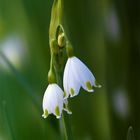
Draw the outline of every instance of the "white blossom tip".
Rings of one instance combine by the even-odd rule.
[[[43,115],[42,116],[44,119],[48,117],[49,114],[47,109],[45,109]]]
[[[93,92],[94,91],[90,81],[87,81],[85,84],[88,92]]]
[[[100,85],[95,79],[95,87],[100,88],[103,86],[101,85]]]
[[[68,104],[68,100],[66,98],[64,101],[64,109],[63,107],[64,111],[65,111],[69,114],[72,114],[72,112],[69,108]]]
[[[45,119],[47,118],[43,113],[42,117]]]
[[[73,113],[71,112],[73,111],[69,110],[66,112],[71,115]]]
[[[72,113],[72,111],[67,109],[65,109],[63,110],[67,112],[67,114],[71,115]]]
[[[56,116],[57,119],[60,119],[62,117],[60,116]]]
[[[101,85],[99,85],[96,87],[100,88],[103,86]]]
[[[89,92],[94,92],[93,88],[92,90],[86,90]]]

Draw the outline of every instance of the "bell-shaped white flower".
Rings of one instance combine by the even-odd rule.
[[[61,116],[61,112],[62,114],[64,100],[63,98],[63,94],[64,94],[62,90],[57,84],[53,83],[51,84],[49,84],[45,92],[43,99],[43,108],[44,114],[42,115],[45,119],[49,114],[53,114],[57,117],[55,118],[60,118]]]
[[[93,90],[93,86],[96,87],[101,87],[101,86],[97,84],[95,78],[91,72],[85,64],[80,60],[77,57],[73,56],[71,57],[69,57],[66,64],[64,71],[63,81],[64,91],[65,98],[66,98],[70,95],[71,97],[75,96],[79,93],[80,87],[83,87],[86,91],[91,92],[95,91]]]

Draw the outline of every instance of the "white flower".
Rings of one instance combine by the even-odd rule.
[[[54,114],[56,117],[57,118],[59,119],[61,116],[61,112],[62,114],[64,100],[63,98],[63,94],[64,94],[62,90],[57,84],[53,83],[54,84],[49,84],[45,92],[43,99],[43,108],[44,114],[42,115],[45,119],[49,114]]]
[[[99,85],[97,85],[95,78],[91,72],[83,62],[76,57],[74,56],[70,57],[69,57],[66,64],[64,72],[63,80],[64,92],[65,98],[68,98],[69,94],[72,97],[78,95],[80,88],[81,87],[83,87],[86,91],[91,92],[93,92],[94,91],[92,87],[94,86],[97,87],[102,87]]]

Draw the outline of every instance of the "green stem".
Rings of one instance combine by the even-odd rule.
[[[67,140],[73,140],[72,135],[71,125],[70,120],[70,115],[69,115],[64,112],[63,114],[62,112],[62,119],[60,121],[60,129],[62,130],[60,130],[62,137],[62,139]],[[57,82],[62,89],[62,72],[58,70],[56,70]]]
[[[56,38],[56,32],[57,28],[61,23],[62,25],[62,14],[63,4],[63,0],[54,0],[52,8],[51,17],[49,33],[50,46],[51,45],[51,41]],[[60,119],[60,127],[61,131],[62,139],[67,140],[72,140],[71,126],[69,120],[69,115],[66,116],[65,113],[62,113],[62,119]],[[51,64],[50,66],[52,70],[54,68],[55,70],[56,77],[58,85],[62,88],[62,65],[59,60],[61,59],[59,55],[58,56],[56,55],[54,59],[54,56],[53,57],[54,53],[54,52],[51,50],[51,56],[53,59],[52,61],[52,58],[51,60]],[[54,60],[56,62],[54,63],[53,63],[53,60]],[[54,66],[53,68],[52,67],[52,63]],[[56,53],[59,54],[59,53],[60,52]],[[51,48],[49,49],[53,49]],[[56,61],[57,60],[59,61]]]
[[[67,131],[64,117],[64,113],[62,113],[62,116],[59,122],[60,130],[61,136],[61,140],[69,140]]]
[[[62,0],[54,0],[51,13],[51,18],[49,32],[49,36],[50,40],[55,38],[55,36],[56,30],[59,24],[62,24],[62,16],[63,2]]]
[[[64,113],[62,115],[63,119],[62,117],[63,121],[63,126],[65,134],[66,132],[65,136],[66,134],[65,138],[68,138],[64,140],[73,140],[72,130],[71,129],[71,125],[70,116]]]
[[[64,113],[62,113],[62,121],[64,133],[65,140],[69,140],[68,137],[66,126],[65,120],[64,117]]]

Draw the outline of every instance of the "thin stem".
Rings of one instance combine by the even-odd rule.
[[[62,10],[63,8],[62,7],[63,3],[62,5],[62,0],[59,0],[58,3],[58,9],[59,15],[58,20],[58,24],[61,24],[62,20]]]
[[[67,140],[73,140],[71,126],[70,119],[70,115],[69,115],[64,112],[63,114],[62,112],[62,119],[60,121],[60,130],[61,128],[60,132],[61,130],[62,139]],[[60,70],[56,70],[57,82],[60,86],[62,89],[62,74],[61,70],[59,71]]]
[[[64,113],[62,113],[62,121],[64,133],[65,140],[69,140],[68,137],[66,126],[65,120],[64,117]]]
[[[51,17],[49,33],[49,37],[50,43],[51,44],[52,39],[55,39],[56,35],[56,31],[58,26],[61,24],[62,24],[62,14],[63,4],[63,0],[54,0],[52,8]],[[67,120],[68,116],[67,114],[66,118],[64,112],[62,115],[62,119],[60,120],[60,124],[62,139],[68,140],[72,140],[71,136],[72,136],[71,130],[71,126],[68,119]],[[53,55],[52,49],[51,52],[51,60],[50,64],[51,62],[50,68],[53,69],[54,67],[55,71],[56,77],[57,80],[56,80],[60,87],[62,88],[62,72],[60,71],[62,71],[61,67],[62,69],[62,64],[55,60],[54,59],[52,60],[54,53]],[[59,58],[61,59],[58,54],[58,56],[57,56],[54,58],[59,60]],[[55,65],[52,61],[54,60],[56,62]],[[49,48],[51,49],[53,48]],[[59,55],[59,52],[58,53]]]
[[[62,24],[62,16],[63,2],[62,0],[54,0],[51,13],[51,18],[49,32],[49,37],[51,42],[51,39],[54,39],[55,37],[56,30],[59,24]]]
[[[52,48],[50,48],[51,54],[50,66],[50,70],[54,71],[53,70],[53,63],[54,53],[52,52]]]
[[[64,131],[67,131],[64,133],[68,134],[65,136],[67,136],[67,140],[73,140],[72,130],[71,129],[71,125],[70,116],[64,113],[62,115],[63,119],[63,123],[64,127],[63,125]]]

